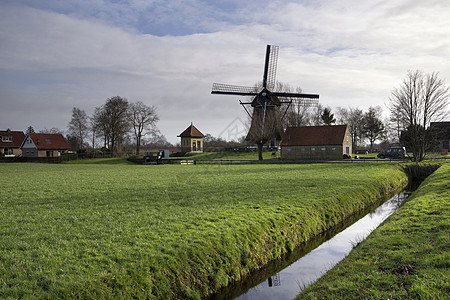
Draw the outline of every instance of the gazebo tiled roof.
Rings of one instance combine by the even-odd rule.
[[[191,125],[181,133],[178,137],[189,137],[200,138],[204,137],[204,136],[191,122]]]

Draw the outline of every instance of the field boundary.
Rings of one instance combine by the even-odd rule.
[[[0,163],[61,163],[61,158],[59,157],[0,157]]]
[[[347,163],[370,162],[378,162],[382,163],[395,162],[406,162],[409,160],[395,160],[369,159],[347,160],[283,160],[279,159],[257,160],[238,160],[240,159],[232,160],[234,159],[229,160],[223,159],[225,160],[185,160],[171,159],[169,160],[163,160],[157,163],[160,164],[191,164],[198,165],[202,164],[217,165],[237,165],[260,164],[303,164],[326,163]]]

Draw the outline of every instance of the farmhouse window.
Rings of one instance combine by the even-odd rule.
[[[315,151],[315,147],[313,147],[312,146],[311,151]]]
[[[12,137],[10,136],[2,136],[2,141],[5,142],[12,142]]]
[[[321,150],[324,151],[327,149],[324,147],[322,147]]]
[[[336,151],[336,148],[334,147],[333,146],[332,151]]]

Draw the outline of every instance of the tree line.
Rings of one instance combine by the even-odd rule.
[[[156,125],[159,120],[155,107],[146,105],[140,101],[136,102],[128,102],[128,100],[120,96],[116,96],[107,99],[103,105],[96,107],[92,116],[88,116],[85,111],[75,107],[72,110],[72,117],[68,125],[68,139],[72,149],[82,151],[91,148],[95,149],[99,139],[104,151],[109,151],[113,153],[118,153],[122,151],[124,144],[135,144],[135,155],[139,155],[140,150],[145,137],[149,137],[148,141],[152,141],[157,143],[161,146],[166,146],[169,144],[164,136],[161,134]]]
[[[368,142],[370,150],[374,150],[375,142],[380,141],[383,148],[395,144],[404,146],[412,153],[415,161],[422,161],[427,151],[431,151],[435,144],[432,134],[431,122],[441,121],[447,114],[448,101],[450,97],[449,88],[436,72],[429,74],[416,70],[408,72],[406,77],[399,86],[393,89],[389,98],[390,117],[383,119],[382,115],[383,111],[380,106],[371,106],[365,111],[355,107],[344,108],[338,106],[333,114],[330,107],[325,107],[320,104],[310,107],[305,107],[301,100],[293,99],[291,104],[282,111],[283,117],[283,127],[313,126],[341,124],[348,124],[354,150],[360,149]],[[148,146],[161,147],[174,147],[160,132],[156,125],[159,120],[155,107],[146,105],[139,101],[132,103],[119,96],[108,98],[103,105],[96,107],[92,116],[88,116],[83,110],[74,107],[72,111],[72,117],[69,123],[67,137],[72,149],[81,150],[94,148],[100,143],[104,150],[116,153],[121,152],[124,145],[134,145],[137,155],[144,141]],[[205,141],[205,147],[226,147],[246,144],[244,136],[235,141],[228,141],[206,134]],[[293,92],[302,93],[301,87],[294,88],[288,85],[277,82],[276,91]],[[53,128],[44,132],[55,133],[60,131]]]
[[[427,152],[434,150],[438,146],[431,122],[438,122],[449,116],[447,109],[449,103],[450,89],[435,71],[429,74],[419,70],[410,70],[400,86],[393,89],[389,98],[389,106],[390,116],[385,120],[381,120],[382,107],[370,107],[368,111],[364,113],[360,110],[355,108],[346,109],[338,108],[338,114],[342,123],[348,123],[354,147],[357,147],[359,142],[366,138],[369,142],[372,150],[375,140],[381,140],[387,145],[397,144],[406,147],[408,152],[412,152],[414,162],[419,162],[423,160]]]

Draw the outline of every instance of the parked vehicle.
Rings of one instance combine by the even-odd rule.
[[[381,159],[390,158],[399,159],[403,159],[407,157],[407,155],[405,147],[393,147],[383,152],[378,153],[377,156],[377,157]]]

